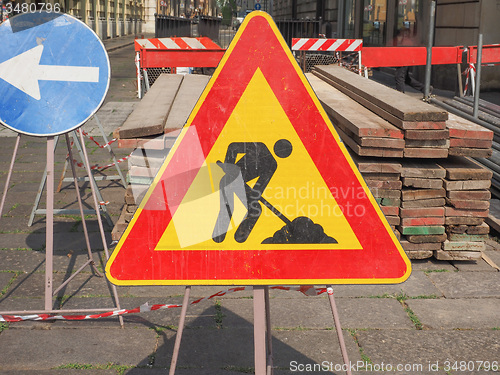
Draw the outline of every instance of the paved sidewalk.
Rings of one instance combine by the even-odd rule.
[[[348,353],[356,374],[499,374],[500,361],[500,272],[485,262],[453,262],[427,260],[413,262],[413,272],[408,281],[399,285],[345,285],[334,287]],[[178,308],[124,316],[125,326],[122,330],[116,317],[95,320],[0,323],[0,374],[15,375],[119,374],[136,375],[155,375],[168,373],[180,312]],[[44,139],[22,136],[3,215],[0,219],[0,311],[43,309],[45,266],[45,218],[39,215],[31,228],[27,224],[45,165],[46,143]],[[251,292],[239,292],[189,306],[177,374],[216,375],[234,375],[253,372],[253,304]],[[294,291],[271,291],[271,312],[275,375],[341,373],[342,360],[327,296],[308,297]],[[81,219],[73,215],[55,216],[54,233],[54,283],[56,287],[88,260]],[[54,297],[54,307],[63,309],[110,308],[115,307],[107,280],[94,276],[88,266]],[[130,44],[110,52],[112,66],[119,74],[112,85],[109,117],[104,116],[105,105],[100,111],[106,131],[113,129],[137,101],[127,85],[135,79],[126,54],[133,56],[133,49]],[[129,309],[145,304],[181,304],[184,287],[118,287],[121,307]],[[102,181],[99,186],[112,218],[116,222],[124,203],[124,187],[118,181]],[[95,215],[86,216],[94,256],[102,271],[106,262]],[[13,136],[4,136],[0,150],[0,188],[4,186],[15,140]],[[65,182],[54,198],[56,208],[77,208],[74,187]],[[106,151],[89,142],[87,146],[92,164],[105,164],[111,159]],[[486,255],[500,266],[500,246],[493,236],[487,243]],[[226,287],[199,287],[192,288],[191,300],[208,296]],[[66,152],[62,141],[56,151],[56,186],[61,173]],[[91,205],[89,185],[81,187],[86,206]],[[110,237],[111,227],[105,225],[107,244],[111,243]],[[114,149],[119,158],[132,150]],[[116,173],[111,167],[102,174],[111,175]]]

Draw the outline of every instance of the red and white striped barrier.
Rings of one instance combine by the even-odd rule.
[[[362,39],[337,39],[315,38],[292,38],[292,50],[303,51],[336,51],[357,52],[361,51],[363,44]]]
[[[170,38],[162,38],[140,39],[135,39],[135,50],[138,51],[144,49],[177,50],[220,50],[221,48],[210,39],[206,37],[193,38],[189,37],[174,37]]]
[[[95,319],[118,316],[129,314],[140,313],[173,308],[179,308],[183,306],[179,304],[160,304],[150,305],[146,303],[134,309],[127,309],[115,310],[98,314],[80,315],[59,315],[49,314],[15,315],[0,315],[0,322],[40,321],[53,320],[88,320]],[[312,286],[293,286],[289,287],[281,286],[270,286],[269,289],[274,290],[297,291],[302,293],[307,296],[316,296],[327,292],[327,288],[315,288]],[[253,286],[245,286],[243,287],[239,287],[231,288],[227,290],[218,292],[208,297],[204,297],[191,302],[190,305],[192,305],[231,293],[241,291],[249,291],[253,290]]]

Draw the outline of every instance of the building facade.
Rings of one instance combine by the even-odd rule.
[[[328,37],[363,39],[364,46],[397,46],[406,45],[427,46],[429,36],[430,0],[274,0],[273,14],[276,19],[321,19],[323,23],[323,32]],[[483,44],[493,44],[500,43],[500,28],[497,23],[500,18],[500,0],[437,0],[433,44],[437,46],[464,46],[477,45],[479,32],[483,34]],[[436,66],[433,70],[433,83],[440,88],[453,89],[457,82],[456,67]],[[487,67],[483,68],[481,85],[485,89],[500,89],[500,67]]]
[[[104,39],[133,34],[139,34],[145,32],[149,32],[146,23],[152,15],[152,28],[151,32],[154,32],[154,14],[156,10],[156,0],[44,0],[43,4],[52,4],[53,8],[73,16],[81,20],[87,24],[98,34],[101,39]],[[37,6],[40,1],[34,0],[3,0],[4,9],[22,10],[23,4]]]

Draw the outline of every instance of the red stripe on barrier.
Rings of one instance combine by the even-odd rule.
[[[500,63],[500,44],[495,44],[493,45],[483,45],[482,50],[482,64]],[[477,46],[470,46],[468,50],[468,54],[467,58],[469,63],[477,64]]]
[[[426,65],[427,55],[427,51],[426,47],[363,47],[362,51],[363,57],[362,61],[364,66],[371,67],[411,66],[422,65]],[[456,64],[462,62],[462,55],[463,47],[432,47],[432,65],[445,64]]]

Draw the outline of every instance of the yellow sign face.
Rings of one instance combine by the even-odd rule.
[[[223,248],[238,250],[250,248],[274,249],[315,248],[362,249],[344,215],[319,173],[261,71],[257,69],[206,159],[206,164],[201,168],[156,247],[156,250],[208,249],[219,250]],[[237,162],[244,163],[246,157],[250,161],[252,155],[244,153],[245,144],[263,144],[262,149],[270,151],[269,158],[273,158],[277,164],[276,169],[269,174],[269,181],[262,193],[262,197],[271,207],[267,206],[260,200],[252,202],[261,213],[253,228],[244,242],[238,242],[234,234],[248,212],[247,206],[249,202],[245,194],[234,194],[235,207],[224,240],[218,243],[213,240],[214,230],[222,210],[226,210],[225,205],[221,203],[225,189],[220,189],[222,177],[226,174],[216,162],[224,161],[232,145],[239,144],[241,149],[237,156]],[[299,217],[306,217],[322,227],[325,233],[336,240],[335,244],[330,243],[320,244],[262,243],[287,224],[276,214],[272,207],[291,221]],[[289,156],[281,158],[273,153],[275,143],[283,139],[291,143],[292,150]],[[259,176],[249,181],[243,179],[242,183],[254,188]]]

